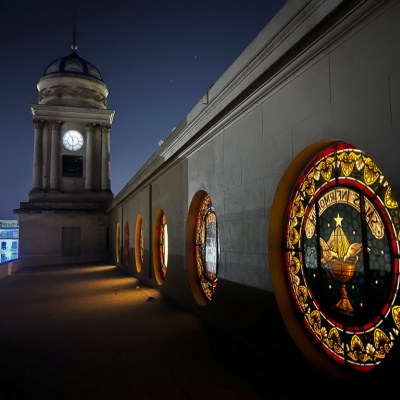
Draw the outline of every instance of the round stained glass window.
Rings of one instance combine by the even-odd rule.
[[[207,299],[211,300],[217,284],[218,274],[219,254],[218,231],[216,214],[210,196],[206,194],[202,200],[198,211],[196,223],[196,262],[198,277],[199,277],[202,290]]]
[[[393,195],[391,188],[377,165],[362,151],[349,144],[340,143],[325,150],[310,163],[298,181],[290,199],[285,230],[285,267],[292,296],[307,330],[328,356],[338,363],[348,366],[357,371],[369,371],[382,362],[391,351],[400,328],[400,302],[398,297],[399,279],[399,266],[400,214],[398,204]]]
[[[136,222],[135,237],[135,259],[137,271],[139,272],[141,271],[144,259],[144,234],[143,223],[141,215],[138,215],[137,218]]]
[[[154,270],[157,282],[160,286],[163,283],[167,273],[168,253],[168,233],[166,217],[162,209],[158,209],[155,218],[154,223],[153,246],[153,256]]]
[[[160,227],[160,246],[159,251],[160,249],[160,255],[161,271],[163,278],[165,278],[167,270],[168,254],[168,232],[165,214],[163,214],[162,217]]]

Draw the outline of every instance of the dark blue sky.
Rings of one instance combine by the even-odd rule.
[[[111,131],[111,186],[116,195],[128,181],[157,149],[159,140],[164,140],[196,104],[208,89],[234,61],[283,5],[286,0],[132,0],[128,1],[108,0],[79,0],[75,6],[75,18],[77,53],[98,68],[109,91],[108,108],[116,111]],[[73,39],[74,1],[48,0],[0,0],[0,42],[2,54],[0,58],[1,95],[0,99],[1,133],[0,175],[1,179],[0,219],[18,219],[12,210],[18,208],[20,202],[27,201],[32,182],[33,128],[29,105],[38,102],[37,84],[48,64],[55,59],[70,54]]]

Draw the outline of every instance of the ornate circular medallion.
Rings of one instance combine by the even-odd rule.
[[[400,301],[397,294],[399,288],[400,226],[400,213],[397,201],[393,197],[391,189],[382,173],[372,160],[352,145],[341,143],[324,150],[310,163],[298,181],[289,203],[285,232],[285,264],[291,292],[298,310],[302,315],[305,326],[322,349],[337,363],[349,366],[358,371],[369,371],[381,362],[391,350],[400,329]]]

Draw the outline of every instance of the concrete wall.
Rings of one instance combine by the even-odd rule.
[[[109,250],[107,247],[107,237],[108,217],[104,214],[64,213],[66,214],[48,213],[36,213],[31,214],[19,214],[20,232],[19,244],[20,242],[19,259],[23,266],[44,265],[67,263],[102,261],[107,260],[109,256]],[[62,251],[62,227],[79,227],[81,232],[80,251],[80,256],[63,256]]]

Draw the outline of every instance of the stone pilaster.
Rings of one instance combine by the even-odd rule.
[[[51,142],[50,167],[50,191],[60,191],[60,133],[61,121],[50,121],[51,131],[52,129]]]
[[[111,191],[110,176],[110,136],[111,126],[107,125],[102,125],[102,145],[101,150],[102,148],[101,159],[101,187],[102,191]]]
[[[44,120],[33,120],[34,128],[34,141],[33,162],[33,166],[32,191],[40,191],[44,188],[42,187],[43,165],[43,136]]]
[[[94,191],[94,173],[93,169],[94,161],[94,134],[95,124],[89,123],[86,126],[86,161],[85,172],[86,170],[85,177],[85,191]]]

